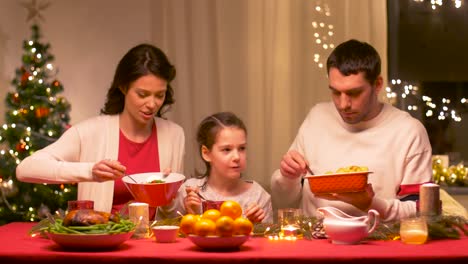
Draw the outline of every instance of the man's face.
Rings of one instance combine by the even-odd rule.
[[[377,96],[382,86],[382,78],[379,76],[375,84],[371,84],[366,80],[363,72],[346,76],[341,73],[337,68],[331,68],[329,71],[329,85],[332,95],[332,99],[336,108],[345,123],[354,124],[369,120],[375,117],[380,111],[380,107]]]

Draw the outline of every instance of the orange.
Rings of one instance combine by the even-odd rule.
[[[201,218],[208,219],[212,220],[212,221],[216,222],[220,216],[220,211],[216,209],[208,209],[210,210],[206,210],[202,215]]]
[[[248,219],[244,217],[239,217],[234,220],[234,235],[250,235],[253,229],[253,225],[251,221]]]
[[[228,200],[226,201],[225,201],[221,204],[220,209],[221,216],[228,216],[232,218],[233,219],[235,219],[241,216],[242,214],[242,208],[239,203],[235,202],[237,201]]]
[[[234,231],[234,221],[231,217],[227,216],[221,216],[216,222],[216,234],[223,237],[227,237],[232,236],[232,235]]]
[[[195,224],[200,218],[200,216],[199,215],[191,214],[187,214],[182,217],[182,218],[179,225],[180,229],[180,231],[186,235],[194,233],[194,228]]]
[[[216,233],[216,226],[215,222],[209,219],[203,218],[201,219],[195,223],[194,230],[194,234],[200,236],[206,236],[215,235]]]

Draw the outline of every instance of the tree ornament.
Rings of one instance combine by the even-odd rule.
[[[14,103],[18,104],[20,101],[19,94],[17,93],[13,93],[12,95],[11,93],[11,98]]]
[[[36,108],[35,112],[35,116],[38,118],[42,118],[48,116],[50,112],[50,109],[46,107],[40,107]]]
[[[16,149],[18,152],[22,152],[26,150],[26,146],[27,146],[26,142],[24,140],[20,140],[20,142],[16,145]]]

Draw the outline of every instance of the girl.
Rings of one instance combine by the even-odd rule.
[[[178,201],[180,213],[201,213],[202,200],[198,194],[207,199],[220,201],[229,200],[237,201],[242,207],[244,216],[253,222],[272,222],[272,212],[271,197],[259,184],[254,181],[246,181],[241,178],[241,173],[246,169],[246,151],[247,147],[246,136],[247,132],[244,124],[235,114],[228,112],[221,112],[210,116],[204,119],[199,126],[197,134],[197,139],[201,157],[206,167],[206,171],[197,177],[188,179],[179,190]]]

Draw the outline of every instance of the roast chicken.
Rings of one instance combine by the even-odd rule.
[[[106,212],[97,211],[90,209],[81,209],[77,210],[73,210],[68,213],[63,220],[63,226],[86,226],[98,224],[105,224],[110,221],[118,223],[120,220],[119,216],[115,214],[111,214]]]

